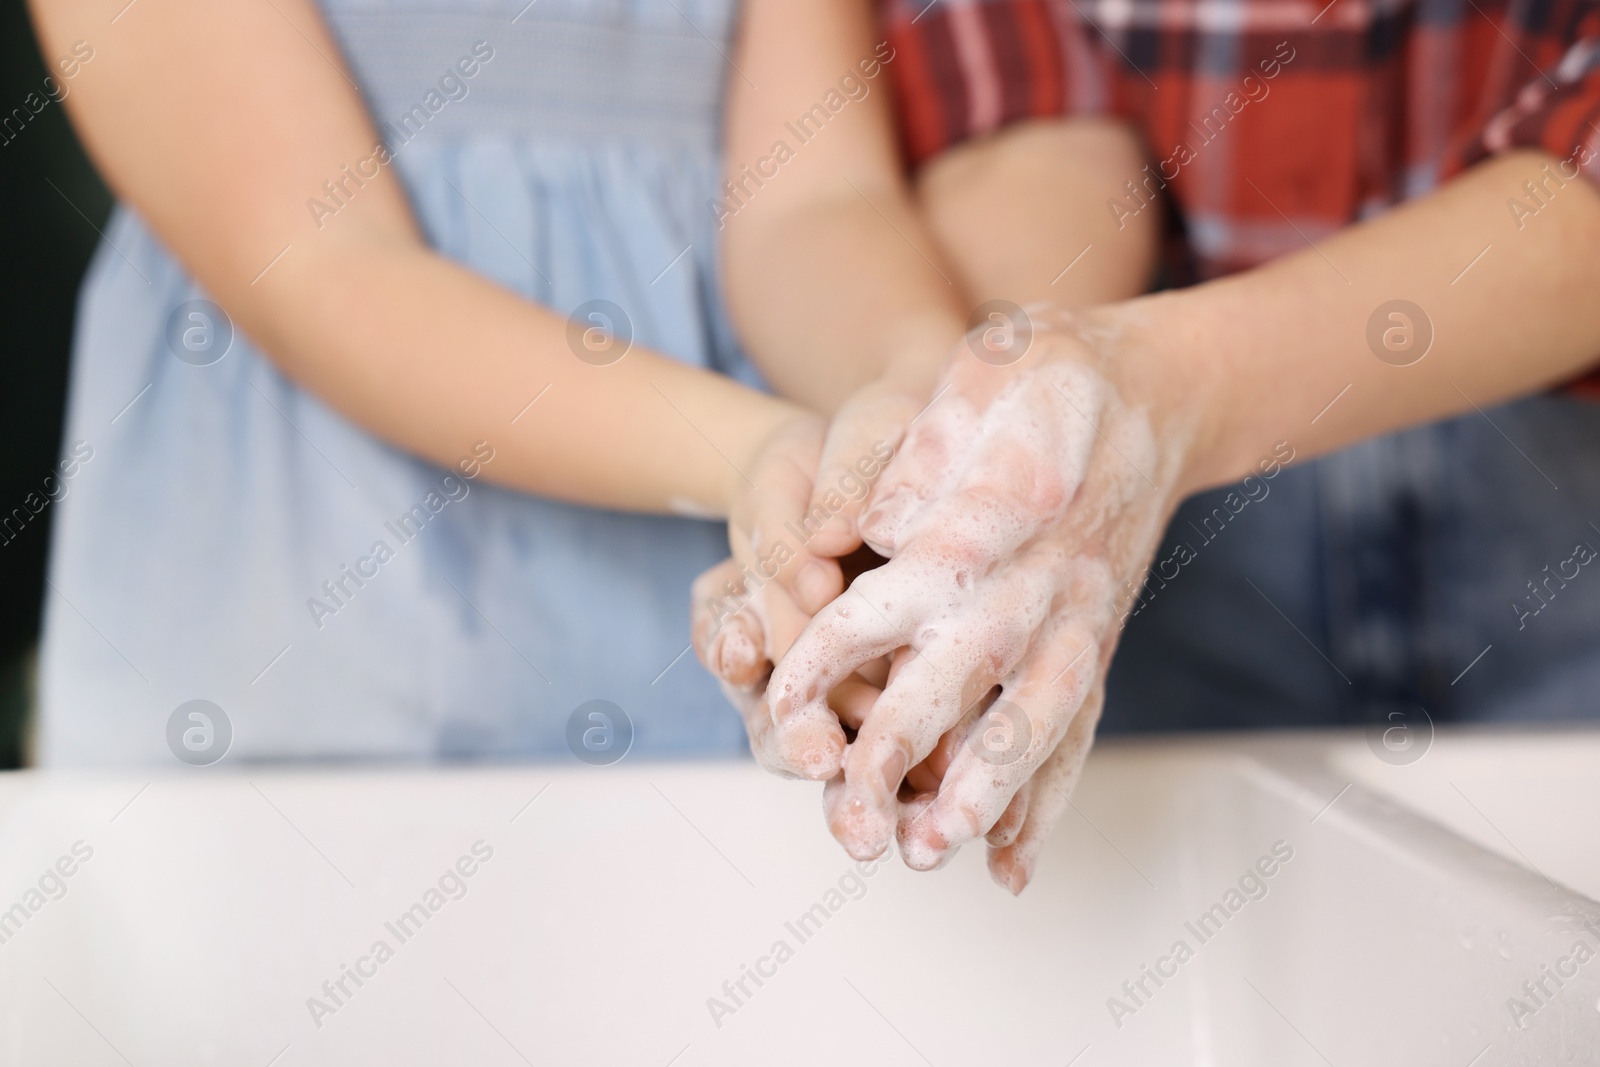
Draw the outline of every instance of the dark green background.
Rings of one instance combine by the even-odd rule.
[[[52,102],[30,120],[14,139],[0,146],[0,340],[0,516],[21,505],[29,492],[38,491],[58,459],[76,292],[110,206],[110,199],[75,140],[62,106]],[[33,669],[53,507],[46,507],[14,540],[0,546],[0,767],[14,767],[22,762],[24,733],[33,698]],[[46,70],[22,0],[0,0],[0,116],[22,107],[29,92],[42,93]]]

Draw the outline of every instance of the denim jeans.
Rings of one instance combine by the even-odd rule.
[[[1283,470],[1273,478],[1204,493],[1185,502],[1162,539],[1156,561],[1178,558],[1148,579],[1142,605],[1129,618],[1110,675],[1102,733],[1144,730],[1350,725],[1382,720],[1395,711],[1414,721],[1420,708],[1435,722],[1574,721],[1600,715],[1600,404],[1551,394],[1372,440]]]

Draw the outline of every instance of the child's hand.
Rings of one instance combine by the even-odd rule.
[[[699,660],[721,680],[730,700],[745,713],[755,757],[776,773],[826,778],[836,774],[844,740],[831,716],[818,733],[791,727],[780,734],[750,717],[764,684],[769,671],[819,608],[832,601],[862,571],[881,564],[882,559],[863,547],[858,528],[861,508],[906,429],[926,403],[926,387],[913,384],[918,374],[876,381],[853,396],[826,427],[820,418],[790,422],[773,434],[748,466],[730,514],[729,533],[733,557],[698,577],[692,595],[692,636]],[[832,696],[838,718],[852,731],[877,693],[868,678],[881,686],[888,671],[886,659],[877,670],[867,669]]]

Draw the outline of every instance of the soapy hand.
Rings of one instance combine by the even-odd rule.
[[[824,796],[831,830],[855,858],[878,857],[897,833],[906,863],[921,870],[940,866],[963,842],[988,837],[991,873],[1015,893],[1028,882],[1045,835],[1064,809],[1098,721],[1106,667],[1156,541],[1175,507],[1199,422],[1183,384],[1158,371],[1146,350],[1135,359],[1125,336],[1138,330],[1125,317],[1035,310],[1025,355],[1006,367],[959,347],[937,401],[916,421],[870,499],[860,533],[889,562],[858,577],[847,591],[812,620],[776,665],[763,699],[750,712],[773,749],[811,777],[833,778]],[[893,655],[895,669],[848,744],[834,696],[863,666]]]
[[[725,694],[744,716],[754,756],[770,770],[784,775],[818,777],[814,740],[793,729],[777,736],[759,696],[769,670],[818,609],[832,601],[861,570],[883,563],[881,558],[863,547],[857,530],[859,511],[910,421],[926,402],[926,388],[915,385],[915,374],[890,375],[861,389],[825,425],[820,419],[799,421],[780,428],[747,464],[729,519],[731,558],[701,574],[692,591],[692,638],[699,660],[721,681]],[[853,730],[888,676],[888,662],[869,665],[833,695],[839,717]],[[826,777],[837,772],[836,752],[826,759]]]

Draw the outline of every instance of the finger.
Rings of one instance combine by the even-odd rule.
[[[879,657],[868,662],[858,669],[857,674],[863,679],[880,689],[885,687],[890,676],[893,657]],[[909,652],[909,648],[903,651]]]
[[[919,815],[935,801],[936,795],[933,791],[917,792],[911,800],[906,802],[903,806],[903,817],[908,820],[913,819]]]
[[[995,684],[984,696],[969,707],[955,727],[945,733],[928,756],[908,772],[907,783],[917,792],[936,792],[957,750],[965,743],[972,724],[987,711],[999,694],[1001,688]]]
[[[930,871],[941,868],[951,860],[959,850],[959,846],[949,848],[924,863],[915,863],[903,852],[906,844],[905,831],[906,826],[916,824],[937,801],[937,793],[930,791],[916,794],[913,800],[902,805],[901,816],[898,832],[902,858],[913,870]]]
[[[907,773],[906,782],[916,792],[936,792],[949,765],[948,753],[944,751],[944,742],[942,741],[928,758],[915,766]]]
[[[846,679],[829,693],[828,705],[838,717],[842,725],[857,731],[882,692],[882,688],[856,674]]]
[[[861,390],[836,412],[828,429],[803,526],[814,533],[812,552],[840,557],[861,544],[858,527],[861,509],[873,485],[894,454],[908,425],[927,401],[898,389],[871,387]]]
[[[730,539],[736,558],[761,580],[776,582],[810,616],[843,591],[843,578],[836,560],[807,548],[812,536],[804,525],[813,493],[813,481],[822,450],[822,426],[808,421],[786,431],[793,436],[769,447],[754,475],[756,488],[737,497],[730,518]]]
[[[1047,758],[1068,728],[1100,672],[1098,635],[1076,615],[1058,616],[1004,686],[1002,696],[978,725],[971,742],[956,753],[935,801],[913,825],[906,826],[902,834],[902,850],[908,864],[920,870],[940,864],[946,851],[986,834],[1000,818],[1016,792]]]
[[[759,683],[770,665],[764,651],[767,641],[759,611],[752,610],[740,567],[734,559],[728,559],[705,571],[695,580],[691,595],[691,637],[697,658],[717,678],[738,688],[747,689]]]
[[[766,713],[764,703],[757,694],[730,685],[724,681],[721,686],[725,696],[740,714],[746,729],[752,755],[760,765],[773,773],[786,777],[800,777],[795,771],[780,762],[776,757],[772,743],[773,728],[770,718]]]
[[[897,819],[895,792],[909,769],[922,763],[945,734],[1021,660],[1034,634],[1046,619],[1055,589],[1064,578],[1064,558],[1057,550],[1041,550],[1025,556],[977,592],[956,596],[948,618],[923,621],[919,637],[934,634],[888,686],[863,724],[847,756],[845,800],[830,827],[849,853],[863,859],[881,854],[893,837]]]
[[[824,783],[823,798],[823,807],[826,814],[836,802],[837,797],[843,788],[843,780],[841,775],[837,775]]]
[[[845,786],[836,805],[828,811],[829,829],[853,858],[865,860],[881,856],[892,840],[899,813],[897,793],[909,769],[919,763],[936,744],[940,735],[960,717],[962,680],[967,669],[946,661],[936,668],[927,657],[920,657],[902,670],[869,712],[845,757]],[[948,647],[930,650],[930,655],[949,652]],[[917,709],[917,715],[906,714],[908,707]]]
[[[768,661],[757,638],[748,635],[748,629],[763,626],[761,606],[766,599],[782,604],[788,600],[782,590],[770,585],[764,594],[749,599],[740,610],[724,619],[719,631],[696,645],[705,648],[701,661],[713,664],[725,695],[742,714],[754,757],[769,771],[785,776],[824,779],[837,773],[846,741],[838,722],[831,712],[813,717],[809,722],[790,722],[780,735],[766,692],[756,692]],[[864,695],[854,698],[858,704],[868,704],[872,697]],[[704,634],[707,628],[703,623],[695,632]]]
[[[815,781],[827,780],[837,775],[842,767],[848,744],[837,716],[823,703],[820,708],[808,706],[802,711],[777,720],[770,694],[761,700],[761,710],[771,724],[772,731],[768,749],[770,761],[768,769],[780,769],[785,773]],[[786,712],[787,697],[776,701],[776,709]]]
[[[813,614],[796,603],[787,589],[776,583],[768,583],[763,586],[758,598],[760,619],[763,627],[761,631],[765,638],[763,661],[769,665],[779,661],[810,622]]]
[[[1030,803],[1032,784],[1031,779],[1019,788],[1003,813],[985,837],[988,844],[994,847],[1003,847],[1014,842],[1024,823]]]
[[[911,605],[885,600],[877,584],[888,567],[862,576],[847,593],[814,618],[775,667],[767,689],[767,701],[776,729],[778,743],[790,765],[807,777],[831,778],[840,768],[846,742],[835,715],[827,706],[827,694],[862,666],[908,643],[899,629]]]
[[[995,881],[1017,895],[1031,882],[1044,842],[1068,807],[1092,741],[1103,705],[1104,686],[1096,686],[1084,703],[1062,741],[1029,783],[1030,802],[1023,824],[1013,841],[1003,844],[992,842],[987,858],[990,872]]]

